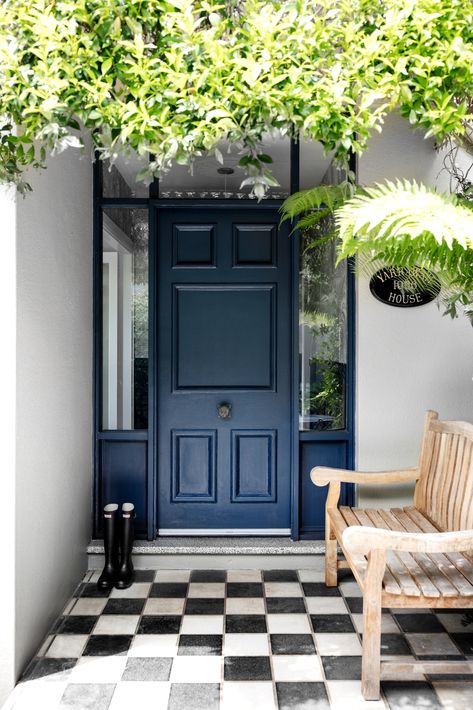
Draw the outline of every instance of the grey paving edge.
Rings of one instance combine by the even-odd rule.
[[[325,542],[318,540],[308,540],[294,541],[284,538],[256,538],[252,537],[238,538],[227,538],[213,537],[209,538],[195,537],[190,538],[184,537],[167,537],[152,541],[137,541],[133,548],[133,555],[153,555],[157,554],[182,555],[196,554],[207,555],[296,555],[325,554]],[[87,549],[88,554],[103,554],[103,542],[99,540],[92,540]]]

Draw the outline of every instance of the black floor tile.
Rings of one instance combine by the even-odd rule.
[[[272,597],[266,599],[268,613],[305,613],[306,611],[303,598],[280,598]]]
[[[399,682],[395,681],[383,681],[381,685],[383,691],[386,697],[390,710],[408,710],[416,708],[422,708],[422,710],[441,710],[441,704],[434,690],[428,683],[419,681],[409,681],[403,680]]]
[[[41,678],[53,681],[67,681],[71,670],[76,664],[77,658],[42,658],[29,664],[20,681],[36,680]]]
[[[155,598],[185,598],[187,593],[188,583],[170,582],[158,582],[151,585],[150,597]]]
[[[330,705],[324,682],[278,682],[276,686],[279,710],[330,710]]]
[[[105,615],[113,614],[122,615],[140,615],[144,607],[146,600],[137,598],[136,599],[130,598],[110,598],[107,602],[105,607],[102,613]]]
[[[99,617],[94,615],[74,615],[70,616],[65,616],[59,618],[53,630],[53,633],[58,634],[90,634],[92,631]]]
[[[133,636],[129,635],[92,635],[89,639],[83,653],[84,656],[97,656],[120,655],[126,654],[131,644]]]
[[[311,634],[271,634],[270,638],[272,653],[275,655],[301,655],[316,654],[314,643]]]
[[[313,629],[315,633],[345,633],[356,632],[349,614],[346,614],[330,614],[310,615]]]
[[[206,683],[199,684],[193,683],[173,683],[171,686],[170,695],[167,710],[219,710],[220,704],[219,698],[220,694],[220,684]]]
[[[222,655],[222,635],[196,635],[191,634],[187,635],[181,635],[179,639],[178,655],[217,656]]]
[[[430,613],[414,614],[416,613],[398,613],[393,614],[393,618],[397,620],[398,624],[402,630],[407,633],[445,633],[445,629],[435,615]]]
[[[336,587],[328,587],[322,582],[303,582],[302,585],[305,596],[341,596],[340,590]]]
[[[264,615],[232,615],[226,615],[226,624],[225,629],[226,633],[266,633],[267,631],[266,619]]]
[[[381,655],[411,655],[411,650],[406,640],[402,634],[392,633],[383,633],[381,636]]]
[[[72,596],[75,598],[79,597],[82,593],[85,586],[85,583],[81,582],[76,588],[74,591]]]
[[[186,600],[185,613],[187,615],[223,615],[224,611],[224,599],[198,598],[192,598]]]
[[[226,582],[226,576],[227,574],[225,570],[195,570],[191,572],[190,581],[193,582],[205,582],[209,583],[222,582]]]
[[[96,583],[88,583],[84,584],[80,594],[81,597],[106,598],[110,595],[111,590],[98,588]]]
[[[227,681],[271,681],[271,674],[270,661],[268,656],[252,656],[248,657],[240,656],[228,656],[224,658],[224,679]]]
[[[169,681],[172,663],[172,658],[150,657],[134,657],[127,659],[127,663],[122,678],[123,681]]]
[[[59,706],[60,710],[64,710],[68,709],[75,710],[79,708],[82,710],[94,709],[95,710],[108,710],[115,687],[115,684],[96,683],[92,684],[78,683],[72,683],[67,686],[63,695]]]
[[[325,674],[327,680],[361,680],[361,656],[322,656],[321,658]]]
[[[264,570],[263,573],[263,578],[264,582],[299,582],[298,576],[296,570]]]
[[[362,614],[363,612],[363,597],[345,597],[345,601],[351,613]]]
[[[137,634],[175,634],[179,633],[181,622],[181,616],[165,615],[145,615],[140,620],[137,631]]]
[[[463,653],[469,655],[473,655],[473,633],[467,632],[465,633],[450,633],[451,638],[457,645],[462,652]]]
[[[227,596],[230,597],[246,598],[257,597],[263,597],[263,587],[262,583],[227,583]]]

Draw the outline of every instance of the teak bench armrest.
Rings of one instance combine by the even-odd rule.
[[[349,552],[367,554],[374,550],[388,550],[417,553],[443,553],[467,551],[473,551],[473,530],[449,532],[429,533],[420,533],[400,532],[377,528],[373,528],[362,526],[351,526],[344,531],[342,536],[343,544]]]
[[[419,469],[416,467],[398,470],[375,472],[363,472],[340,469],[319,466],[312,469],[310,475],[312,482],[318,486],[323,486],[333,482],[338,482],[364,484],[386,484],[417,480],[419,477]]]

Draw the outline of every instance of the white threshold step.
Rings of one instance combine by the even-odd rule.
[[[165,536],[152,541],[134,541],[133,554],[135,568],[211,569],[224,568],[243,569],[247,568],[274,569],[303,569],[316,567],[322,569],[323,557],[325,550],[324,540],[306,540],[294,541],[286,537],[180,537],[169,537]],[[92,540],[87,549],[89,569],[99,569],[103,563],[103,540]]]
[[[324,541],[318,540],[304,540],[294,541],[286,537],[217,537],[213,536],[205,537],[175,537],[165,536],[152,541],[136,540],[133,547],[133,554],[139,555],[170,554],[176,555],[201,554],[213,555],[217,554],[230,555],[248,554],[253,555],[291,555],[322,554],[326,551]],[[88,554],[103,554],[103,540],[92,540],[88,547]]]

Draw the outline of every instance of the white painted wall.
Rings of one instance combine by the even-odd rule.
[[[16,527],[16,569],[15,672],[20,673],[86,570],[86,547],[91,537],[92,475],[92,172],[90,158],[68,151],[49,160],[47,170],[29,176],[34,192],[17,202],[17,424]]]
[[[0,538],[2,546],[2,574],[0,586],[0,705],[13,685],[15,678],[14,657],[12,651],[14,647],[15,621],[15,580],[14,576],[15,550],[15,414],[16,399],[15,382],[16,358],[16,208],[14,194],[0,187],[0,241],[2,245],[0,263],[0,321],[2,334],[0,352],[0,389],[1,395],[0,418],[0,444],[2,468],[2,508],[0,516]]]
[[[417,461],[424,413],[428,409],[437,410],[441,418],[473,420],[473,329],[465,319],[453,321],[443,316],[435,304],[409,309],[400,309],[381,304],[370,295],[367,279],[359,279],[357,286],[357,417],[357,469],[373,470],[415,465]],[[359,160],[359,181],[366,185],[396,177],[414,179],[448,191],[448,175],[438,174],[442,167],[442,156],[435,152],[433,141],[423,139],[422,133],[413,131],[405,119],[393,114],[388,118],[382,134],[373,136],[367,151]],[[411,492],[408,486],[388,488],[359,487],[359,503],[363,505],[409,501]]]

